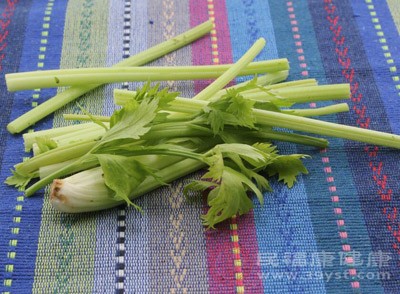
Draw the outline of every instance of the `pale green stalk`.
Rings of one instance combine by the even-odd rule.
[[[74,132],[63,134],[59,136],[47,137],[56,143],[58,147],[63,147],[72,144],[76,144],[80,142],[84,143],[88,141],[97,141],[103,136],[105,132],[104,128],[97,125],[99,127],[95,128],[78,130]],[[33,155],[36,156],[43,153],[40,149],[37,143],[33,143],[32,147]]]
[[[400,136],[388,133],[339,124],[303,117],[296,116],[288,114],[281,113],[257,109],[253,110],[257,123],[265,125],[295,130],[310,133],[346,139],[377,145],[400,149]]]
[[[316,108],[300,109],[285,109],[281,110],[283,114],[284,113],[285,113],[293,115],[305,117],[320,116],[338,113],[344,112],[348,112],[349,110],[349,105],[346,103],[338,103],[340,104],[336,104],[323,107]]]
[[[10,133],[18,133],[22,131],[48,115],[52,113],[68,103],[101,85],[97,83],[98,84],[76,87],[72,87],[60,93],[37,106],[8,124],[7,128]],[[161,43],[118,63],[114,66],[118,67],[135,66],[139,66],[159,58],[190,43],[206,34],[212,30],[213,26],[212,21],[207,21],[171,39]]]
[[[92,121],[92,119],[96,119],[97,121],[106,122],[110,122],[110,118],[109,116],[93,115],[75,114],[63,114],[63,118],[66,120],[70,120],[87,121]]]
[[[334,85],[306,86],[286,87],[282,88],[263,91],[263,88],[256,91],[245,92],[241,93],[244,98],[256,101],[263,102],[268,102],[266,101],[275,102],[285,102],[294,104],[299,103],[305,103],[321,101],[327,101],[341,99],[349,99],[350,95],[350,91],[349,84],[332,84]]]
[[[15,166],[16,171],[22,174],[29,174],[33,172],[38,170],[42,166],[57,163],[82,156],[86,154],[88,149],[90,150],[97,142],[92,140],[90,141],[73,143],[66,146],[61,146],[38,155],[30,158],[27,160],[20,163]]]
[[[79,131],[83,131],[89,133],[90,133],[97,129],[101,128],[100,126],[94,123],[90,122],[89,123],[85,123],[72,125],[68,126],[53,128],[44,130],[28,132],[23,134],[24,145],[27,152],[30,151],[37,138],[52,138],[67,134],[74,136],[75,132]]]
[[[232,66],[231,64],[225,64],[221,65],[182,66],[175,66],[171,67],[165,66],[112,68],[87,68],[65,69],[51,70],[31,72],[7,74],[5,77],[8,90],[13,91],[25,90],[39,88],[49,88],[71,86],[83,86],[89,84],[100,84],[124,82],[143,81],[185,80],[210,79],[217,78]],[[287,59],[273,60],[254,62],[243,68],[236,75],[242,76],[261,74],[286,70],[289,68]]]
[[[314,86],[318,84],[315,79],[308,79],[292,81],[286,82],[276,81],[276,83],[267,83],[269,82],[264,83],[265,79],[264,80],[262,75],[261,77],[257,77],[257,83],[258,87],[254,87],[254,88],[247,90],[241,92],[242,95],[247,95],[251,96],[252,93],[264,93],[271,90],[289,87]],[[206,101],[216,101],[224,95],[226,94],[226,89],[236,89],[247,85],[249,81],[248,81],[220,90]],[[269,75],[265,75],[267,77]]]
[[[319,120],[282,113],[258,109],[254,108],[253,111],[257,124],[265,125],[273,127],[285,128],[304,132],[340,138],[389,147],[400,149],[400,136],[388,133],[339,124],[327,122]],[[167,110],[173,111],[187,109],[193,109],[193,112],[200,107],[202,102],[204,107],[210,102],[177,97],[173,102],[177,104],[170,103],[171,107]]]
[[[287,87],[270,91],[275,95],[279,97],[285,98],[287,100],[297,103],[303,103],[319,101],[323,101],[341,99],[350,99],[350,85],[345,83],[342,84],[321,85],[317,86],[297,87]]]
[[[239,60],[220,76],[203,90],[193,97],[193,100],[206,100],[213,96],[235,78],[243,68],[244,68],[250,63],[251,63],[264,47],[266,42],[264,38],[259,38],[253,45]]]
[[[57,144],[57,146],[64,146],[72,143],[85,141],[89,140],[96,141],[100,139],[104,134],[106,131],[104,128],[98,125],[98,128],[92,129],[89,133],[85,130],[78,131],[74,133],[71,133],[58,136],[52,138]]]

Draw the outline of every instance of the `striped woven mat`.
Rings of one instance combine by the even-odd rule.
[[[5,128],[8,122],[54,95],[55,88],[11,93],[6,90],[5,80],[1,77],[0,182],[0,289],[2,293],[400,293],[400,159],[400,153],[391,149],[336,139],[330,140],[330,148],[322,150],[282,143],[278,145],[282,152],[311,154],[312,159],[305,162],[310,173],[302,177],[291,190],[278,183],[272,183],[275,192],[266,195],[263,207],[254,201],[255,208],[249,214],[224,222],[214,230],[205,230],[199,217],[207,208],[201,203],[188,203],[182,195],[182,188],[189,178],[200,177],[201,171],[141,197],[137,202],[143,209],[143,214],[124,206],[96,213],[69,215],[55,211],[49,203],[47,188],[31,198],[24,198],[23,193],[3,184],[13,165],[29,155],[23,151],[21,135],[10,135]],[[214,22],[214,30],[201,39],[152,63],[158,65],[222,64],[236,62],[259,36],[267,39],[267,45],[257,59],[289,58],[291,68],[289,79],[316,78],[320,84],[335,83],[351,83],[350,113],[324,117],[329,121],[400,134],[400,3],[396,0],[94,0],[3,0],[0,4],[0,69],[2,74],[12,72],[62,68],[110,66],[125,58],[181,33],[208,19]],[[111,98],[114,87],[134,89],[135,83],[102,86],[81,98],[80,103],[93,113],[108,114],[114,109]],[[207,81],[175,81],[162,84],[190,98],[207,85]],[[34,131],[66,124],[61,113],[75,110],[75,104],[71,104],[33,126]]]

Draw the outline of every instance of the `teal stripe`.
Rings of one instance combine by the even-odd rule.
[[[332,265],[323,269],[326,273],[332,273],[333,277],[329,281],[325,281],[325,286],[328,293],[336,293],[340,291],[351,292],[350,279],[346,279],[343,275],[347,272],[348,268],[340,258],[342,254],[342,245],[350,244],[354,254],[360,253],[364,260],[364,264],[356,267],[357,272],[368,272],[365,259],[372,250],[370,242],[355,189],[351,171],[345,153],[339,150],[344,150],[343,141],[336,139],[330,139],[330,148],[327,153],[311,152],[312,159],[306,163],[311,176],[304,177],[305,190],[311,214],[312,223],[319,252],[331,252],[335,258]],[[305,59],[310,77],[316,78],[321,84],[326,83],[326,77],[318,47],[324,44],[317,44],[312,19],[306,2],[293,1],[294,12],[297,16],[299,31],[301,38]],[[300,68],[292,33],[290,25],[283,24],[281,19],[288,16],[286,3],[273,3],[273,20],[277,35],[281,36],[278,48],[280,55],[288,57],[291,64],[291,79],[298,79],[303,68]],[[347,232],[348,238],[342,239],[338,236],[340,229],[336,225],[337,217],[332,210],[337,207],[341,207],[345,224],[342,228]],[[366,280],[361,280],[361,292],[364,288],[373,289],[373,293],[379,293],[383,290],[377,282]],[[323,169],[326,165],[322,165],[322,158],[327,156],[330,160],[329,165],[332,170],[332,174],[325,174]],[[334,205],[330,197],[335,195],[339,196],[340,201],[338,205]],[[335,115],[322,118],[334,122],[338,122]],[[337,187],[337,193],[329,193],[329,186]],[[331,184],[327,183],[327,176],[333,176],[335,181]],[[310,153],[309,148],[299,148],[299,152]],[[328,103],[317,103],[321,106]],[[340,189],[346,186],[346,190]]]
[[[257,203],[254,210],[255,219],[264,287],[266,293],[308,293],[312,292],[319,293],[326,293],[322,279],[306,279],[308,274],[317,274],[321,272],[320,266],[311,264],[311,255],[318,251],[313,230],[309,208],[307,204],[307,196],[302,178],[297,185],[291,190],[283,188],[281,184],[273,184],[275,193],[265,195],[265,203],[263,207]],[[267,1],[229,1],[227,3],[231,36],[234,60],[238,59],[257,38],[264,37],[267,41],[267,46],[257,59],[270,59],[287,56],[278,51],[282,36],[276,32],[272,24],[273,14]],[[283,255],[292,254],[299,257],[306,255],[306,264],[302,267],[297,267],[292,264],[286,265],[283,261]],[[284,153],[298,153],[296,146],[285,144],[279,144],[279,149]],[[286,273],[297,275],[296,280],[285,276]],[[288,16],[280,16],[280,22],[284,24]],[[277,265],[270,264],[271,260],[276,257],[278,261]],[[243,20],[240,24],[236,20]],[[240,30],[237,26],[241,26]]]
[[[311,219],[317,245],[317,252],[326,252],[326,258],[334,257],[334,261],[330,264],[322,269],[327,272],[341,272],[347,269],[340,266],[337,256],[341,245],[338,236],[337,228],[335,223],[336,219],[333,213],[331,200],[326,181],[326,176],[323,171],[321,163],[321,154],[316,150],[311,152],[312,160],[308,160],[306,165],[310,173],[310,177],[304,177],[305,191],[309,205]],[[302,70],[298,64],[295,42],[289,21],[289,17],[286,4],[285,2],[282,3],[271,3],[271,8],[273,11],[273,20],[276,34],[280,36],[280,40],[278,44],[278,48],[280,55],[285,56],[289,59],[291,66],[291,70],[290,79],[298,79],[301,75]],[[294,13],[302,18],[297,18],[302,39],[304,55],[307,59],[311,64],[308,69],[310,76],[315,77],[323,83],[323,69],[320,62],[319,51],[311,30],[310,16],[306,7],[300,7],[296,4]],[[349,290],[349,282],[333,280],[327,283],[325,279],[325,288],[328,293],[334,293],[335,289]],[[310,150],[299,147],[299,152],[310,153]],[[305,34],[302,32],[307,32],[308,36],[307,40],[304,40]],[[286,19],[286,22],[282,22],[281,19]]]
[[[267,59],[278,58],[278,54],[274,29],[273,28],[268,1],[258,0],[247,1],[243,0],[235,0],[233,1],[227,1],[226,5],[228,10],[228,17],[231,34],[231,39],[234,61],[238,60],[240,57],[258,38],[263,37],[266,39],[266,45],[262,52],[254,60],[263,60]],[[244,80],[246,78],[240,77],[236,80],[239,82]]]
[[[63,214],[54,210],[49,202],[48,193],[46,193],[42,213],[42,218],[38,248],[34,287],[33,292],[42,293],[52,292],[61,293],[75,292],[86,293],[92,291],[94,282],[95,244],[93,238],[96,232],[96,214],[74,215]],[[103,18],[108,16],[108,1],[84,0],[86,1],[70,0],[67,7],[60,68],[69,68],[77,66],[103,66],[106,54],[107,35],[105,34],[107,25]],[[103,96],[101,87],[80,99],[81,104],[94,113],[98,113],[101,107],[101,100]],[[76,109],[74,105],[68,105],[54,114],[54,126],[59,126],[67,124],[61,114],[65,112],[72,112]]]

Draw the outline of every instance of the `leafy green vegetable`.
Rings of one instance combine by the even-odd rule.
[[[98,159],[104,175],[104,181],[107,187],[111,189],[114,193],[113,196],[118,200],[122,199],[139,210],[141,209],[131,201],[129,197],[133,192],[147,176],[150,176],[164,184],[154,173],[156,172],[133,157],[129,157],[107,154],[97,154],[96,156]]]
[[[26,175],[24,175],[15,170],[11,170],[12,174],[12,176],[8,177],[5,182],[6,184],[14,186],[18,188],[25,189],[27,185],[28,185],[32,178],[32,176]]]
[[[332,136],[391,147],[400,148],[400,136],[336,124],[306,117],[348,111],[348,105],[343,103],[315,109],[293,108],[295,104],[331,99],[350,98],[349,84],[318,86],[315,80],[311,79],[271,84],[280,81],[287,76],[287,72],[273,72],[272,68],[268,74],[222,90],[239,73],[247,67],[264,46],[265,40],[259,39],[234,65],[230,66],[212,83],[191,99],[180,97],[175,93],[147,83],[136,91],[117,90],[115,93],[122,107],[114,112],[111,117],[95,116],[85,111],[77,118],[90,120],[94,123],[72,128],[41,132],[39,137],[26,136],[26,146],[38,145],[42,153],[14,166],[13,175],[5,182],[24,189],[31,180],[45,175],[24,191],[27,197],[53,181],[50,200],[57,209],[68,212],[82,212],[109,208],[125,202],[139,209],[133,202],[135,198],[199,169],[206,169],[201,178],[186,185],[182,193],[189,199],[194,195],[207,195],[208,212],[201,217],[205,226],[212,227],[231,217],[246,213],[253,208],[253,197],[263,204],[265,192],[272,192],[270,181],[274,176],[289,188],[293,187],[298,178],[309,173],[302,161],[309,156],[301,154],[280,154],[272,142],[277,140],[325,148],[328,144],[326,139],[294,133],[298,131],[314,134]],[[80,178],[88,184],[80,183]]]
[[[304,166],[301,160],[307,157],[307,156],[300,154],[293,154],[289,155],[283,155],[276,157],[272,164],[269,165],[266,170],[269,176],[278,175],[279,181],[283,181],[290,189],[296,181],[296,177],[300,174],[308,174],[307,170]]]

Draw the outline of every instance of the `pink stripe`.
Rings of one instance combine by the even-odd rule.
[[[215,18],[215,32],[210,36],[206,36],[192,44],[192,62],[194,65],[213,64],[212,48],[211,44],[217,45],[217,50],[219,63],[228,63],[232,62],[229,32],[225,3],[224,1],[204,1],[190,0],[190,23],[192,27],[201,23],[209,19],[210,15]],[[236,292],[237,282],[235,274],[236,270],[234,262],[234,258],[229,221],[218,225],[216,230],[207,230],[205,233],[208,273],[209,293],[232,293]],[[196,94],[207,86],[210,81],[194,81],[194,87]],[[208,5],[213,4],[214,6],[209,15]],[[208,207],[204,207],[205,214]],[[211,37],[216,38],[213,42]]]
[[[234,256],[232,253],[232,247],[230,237],[230,233],[229,220],[217,226],[217,230],[209,230],[205,231],[207,259],[208,272],[209,292],[212,293],[233,293],[236,285],[234,262]]]
[[[262,279],[261,269],[258,257],[258,253],[259,251],[253,212],[237,217],[238,229],[239,240],[241,251],[242,268],[243,276],[243,280],[245,287],[245,293],[263,293],[263,284]]]
[[[261,269],[258,260],[258,246],[253,213],[236,218],[237,228],[238,244],[232,243],[232,231],[228,221],[218,225],[217,230],[210,230],[205,233],[206,241],[207,263],[209,275],[209,293],[235,293],[237,286],[243,286],[245,293],[253,293],[256,291],[262,291],[263,287],[261,276]],[[213,64],[213,57],[211,53],[211,44],[217,45],[215,52],[218,52],[219,64],[229,63],[233,62],[230,34],[225,1],[202,1],[190,0],[190,8],[191,26],[194,26],[208,19],[210,15],[215,16],[215,35],[216,41],[212,41],[210,37],[203,38],[192,45],[192,61],[194,65],[205,64]],[[195,88],[196,93],[200,91],[210,82],[195,81]],[[214,6],[212,14],[209,13],[207,5],[212,3]],[[234,261],[235,257],[241,261],[241,267],[235,266]],[[236,279],[235,273],[241,272],[244,279]],[[239,254],[233,254],[234,244],[239,250]]]
[[[191,46],[192,50],[192,61],[193,65],[208,65],[212,64],[212,59],[211,40],[209,34],[194,42],[193,42]],[[190,14],[190,26],[193,27],[202,23],[208,20],[209,16],[207,10],[207,1],[202,1],[190,0],[189,6]],[[196,93],[200,92],[210,81],[196,80],[194,83],[194,89]]]
[[[253,293],[262,291],[263,285],[261,278],[261,268],[258,261],[258,246],[253,212],[246,215],[238,217],[236,220],[238,228],[238,234],[240,249],[241,268],[243,275],[243,284],[245,293]],[[214,1],[215,15],[215,22],[218,39],[218,47],[220,63],[231,63],[233,60],[227,11],[225,1]],[[231,247],[231,253],[233,248]]]

